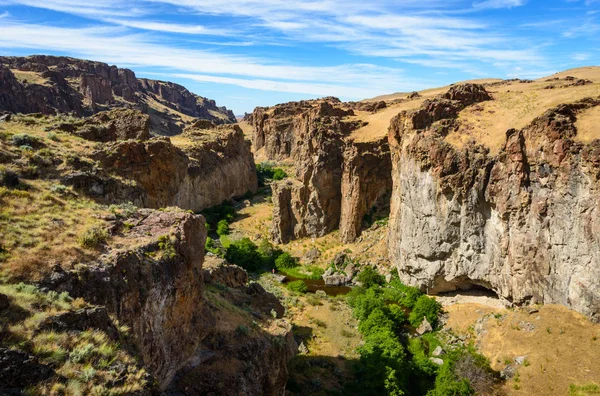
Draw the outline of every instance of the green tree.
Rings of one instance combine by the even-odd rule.
[[[275,265],[278,270],[281,270],[290,269],[298,266],[298,260],[287,252],[284,252],[275,259]]]
[[[412,311],[409,316],[410,323],[414,326],[419,326],[423,320],[425,316],[434,329],[438,323],[438,316],[442,308],[441,304],[434,299],[429,297],[425,295],[421,295],[417,300],[414,306]]]
[[[249,271],[254,271],[259,270],[262,266],[262,259],[257,246],[248,238],[244,238],[232,243],[227,249],[225,255],[225,259],[230,263],[238,265]]]
[[[369,288],[375,285],[383,285],[385,282],[385,278],[381,275],[374,269],[371,267],[367,267],[358,274],[357,279],[365,288]]]

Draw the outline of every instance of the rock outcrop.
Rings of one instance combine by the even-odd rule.
[[[234,266],[208,269],[212,281],[224,282],[217,293],[206,291],[203,266],[206,231],[203,217],[172,208],[161,211],[141,209],[127,218],[111,220],[112,239],[95,264],[78,266],[67,272],[58,266],[40,285],[59,292],[67,291],[71,295],[103,307],[64,313],[47,319],[41,326],[50,326],[59,330],[99,326],[110,334],[112,330],[106,311],[131,328],[132,338],[144,366],[155,377],[159,390],[168,394],[201,394],[213,392],[220,394],[252,395],[256,394],[277,395],[282,394],[287,378],[287,364],[297,349],[289,323],[282,319],[284,309],[275,296],[266,292],[258,283],[245,286],[248,276],[241,268]],[[237,307],[248,307],[252,314],[242,311]],[[250,321],[257,326],[250,329]]]
[[[133,71],[110,66],[104,63],[65,57],[35,55],[27,57],[0,57],[0,109],[16,113],[41,113],[45,114],[72,113],[81,116],[88,116],[97,112],[117,108],[130,108],[140,110],[150,116],[151,130],[154,134],[171,135],[181,133],[187,117],[206,119],[216,124],[235,123],[236,119],[233,113],[224,107],[218,107],[214,101],[193,94],[182,86],[173,83],[137,78]]]
[[[392,121],[389,132],[393,171],[393,187],[389,228],[389,258],[398,269],[402,280],[431,293],[436,293],[479,285],[492,290],[500,296],[516,303],[534,302],[562,304],[600,320],[600,289],[597,280],[600,275],[599,211],[600,143],[597,139],[588,145],[573,141],[577,133],[574,123],[578,112],[600,104],[599,98],[560,106],[548,111],[521,130],[508,130],[504,147],[497,155],[491,156],[488,149],[472,142],[459,150],[444,141],[444,136],[454,128],[456,115],[463,107],[490,98],[482,86],[470,84],[452,87],[448,93],[438,98],[426,101],[420,109],[401,113]]]
[[[158,208],[172,206],[197,211],[219,204],[234,197],[256,192],[258,183],[253,156],[240,128],[235,126],[219,126],[209,130],[188,129],[181,137],[187,142],[180,148],[173,145],[167,137],[153,138],[147,141],[139,140],[118,141],[105,145],[91,155],[101,166],[102,170],[76,171],[63,176],[63,182],[90,196],[112,203],[131,202],[140,207]],[[106,129],[119,131],[136,129],[120,128],[118,122],[113,129],[110,122],[108,127],[91,125],[88,129],[80,128],[78,133],[87,130],[94,130],[96,135],[109,136]],[[142,138],[144,133],[140,133],[137,137]]]
[[[264,149],[267,158],[274,160],[292,159],[295,167],[295,177],[273,185],[274,212],[273,216],[272,237],[275,241],[284,243],[296,238],[322,236],[340,227],[341,238],[345,241],[352,241],[359,235],[365,215],[391,190],[391,165],[387,139],[356,143],[349,137],[352,131],[363,125],[360,121],[348,120],[344,118],[355,113],[335,97],[312,101],[292,102],[269,108],[257,108],[248,120],[254,127],[253,141],[255,150]]]
[[[122,109],[115,109],[113,110],[100,112],[82,121],[76,123],[76,125],[65,123],[60,124],[56,127],[68,132],[72,132],[85,139],[101,142],[105,142],[134,139],[135,140],[147,140],[151,137],[149,129],[150,121],[150,117],[142,112],[136,110]]]

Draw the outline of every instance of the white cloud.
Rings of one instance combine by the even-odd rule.
[[[185,72],[188,76],[194,74],[201,75],[205,82],[210,78],[215,82],[258,88],[263,82],[269,90],[305,93],[318,95],[331,94],[341,91],[354,98],[362,92],[383,92],[389,89],[399,89],[408,84],[416,85],[417,82],[409,82],[401,78],[402,74],[401,69],[381,67],[370,64],[349,64],[319,67],[290,65],[253,57],[226,55],[208,51],[171,47],[157,43],[146,35],[122,35],[122,28],[99,27],[91,28],[62,28],[9,22],[0,26],[0,49],[25,48],[42,52],[63,52],[70,55],[113,63],[123,66],[139,66],[156,67]]]
[[[482,1],[474,3],[472,7],[479,9],[491,9],[510,8],[522,6],[526,3],[526,0],[485,0],[487,1]]]
[[[217,29],[208,28],[204,26],[196,25],[197,26],[178,24],[147,21],[142,21],[108,18],[104,20],[110,23],[142,30],[155,31],[171,33],[177,33],[197,35],[227,36],[233,34],[230,31]]]

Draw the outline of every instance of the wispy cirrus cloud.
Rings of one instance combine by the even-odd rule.
[[[534,3],[523,0],[345,0],[308,0],[297,2],[286,0],[112,0],[85,3],[78,0],[0,0],[0,9],[20,6],[29,11],[34,9],[45,10],[49,17],[28,19],[29,12],[0,14],[0,48],[41,52],[56,52],[137,67],[156,68],[155,72],[195,82],[264,91],[294,93],[306,95],[341,95],[354,100],[392,91],[410,90],[436,83],[439,72],[463,77],[534,75],[536,70],[553,70],[554,65],[593,60],[595,56],[581,57],[594,51],[573,47],[560,58],[548,51],[556,40],[591,39],[600,32],[593,13],[598,0],[574,0],[573,5],[585,17],[574,23],[573,14],[555,12],[543,17],[522,11]],[[513,20],[512,16],[520,13],[522,18]],[[564,0],[548,0],[568,4]],[[57,19],[56,12],[65,14]]]

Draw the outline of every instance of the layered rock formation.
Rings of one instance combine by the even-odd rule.
[[[345,241],[352,241],[358,236],[365,216],[391,188],[391,165],[386,138],[365,142],[354,142],[348,135],[363,124],[359,121],[344,119],[355,114],[336,98],[327,98],[319,100],[287,103],[270,108],[257,108],[248,120],[254,127],[253,141],[255,150],[264,149],[267,158],[275,160],[293,159],[296,171],[294,180],[286,180],[273,185],[273,197],[274,207],[272,236],[275,241],[285,243],[292,239],[311,236],[322,236],[340,227],[341,238]]]
[[[173,135],[181,132],[185,123],[190,117],[209,120],[216,124],[235,123],[236,119],[232,112],[224,107],[218,107],[214,101],[196,95],[179,85],[167,82],[137,78],[133,71],[110,66],[105,63],[62,57],[36,55],[27,57],[0,57],[0,109],[16,113],[42,113],[46,114],[71,113],[82,116],[113,108],[132,108],[140,110],[151,116],[151,129],[154,134]]]
[[[572,140],[578,134],[574,124],[579,111],[600,105],[599,99],[590,99],[548,110],[522,130],[508,130],[505,144],[499,154],[492,156],[487,148],[472,142],[460,150],[445,142],[443,137],[456,126],[455,117],[464,106],[490,99],[482,86],[469,84],[452,87],[448,93],[438,98],[426,101],[419,110],[401,112],[392,122],[389,132],[394,181],[389,228],[389,254],[403,281],[434,293],[479,285],[495,291],[498,295],[516,303],[532,302],[564,304],[599,320],[600,310],[600,287],[597,282],[600,272],[598,165],[600,161],[600,141],[584,144]]]
[[[220,126],[202,130],[193,128],[188,129],[179,139],[184,142],[181,147],[174,146],[167,137],[153,138],[149,140],[120,140],[106,145],[90,155],[101,165],[102,170],[94,169],[71,172],[63,177],[63,182],[89,195],[108,202],[131,202],[138,206],[154,208],[174,206],[197,211],[219,204],[234,197],[242,196],[249,192],[254,193],[257,189],[257,175],[249,143],[245,140],[240,127],[236,126]],[[128,130],[130,136],[135,128],[121,128],[110,123],[101,127],[91,125],[79,129],[76,133],[85,135],[85,131],[96,131],[100,128],[118,131]],[[135,123],[124,123],[128,125],[139,125]]]
[[[132,337],[144,365],[155,378],[159,389],[169,394],[196,394],[214,391],[220,394],[255,394],[280,395],[287,379],[287,362],[295,355],[296,346],[289,323],[272,317],[272,309],[280,318],[284,310],[276,297],[266,292],[257,283],[246,286],[247,274],[238,267],[221,266],[221,274],[236,273],[234,289],[225,289],[217,297],[205,290],[203,275],[204,250],[206,231],[203,217],[174,209],[159,211],[142,209],[128,218],[112,220],[111,233],[113,238],[105,255],[101,256],[96,264],[81,266],[66,272],[58,266],[41,284],[45,287],[59,292],[66,291],[76,297],[83,297],[86,301],[106,307],[107,311],[132,329]],[[255,312],[246,315],[267,326],[272,322],[274,330],[269,332],[261,328],[247,333],[242,340],[232,320],[239,320],[248,325],[251,320],[243,315],[232,318],[231,311],[234,305],[251,307]],[[104,314],[101,318],[103,328],[108,317]],[[90,315],[83,315],[84,319],[89,320]]]

